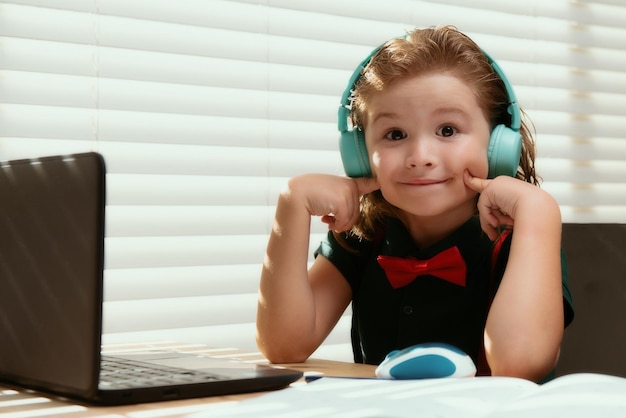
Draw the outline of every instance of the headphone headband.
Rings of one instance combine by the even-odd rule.
[[[338,111],[338,129],[341,133],[350,131],[352,127],[350,122],[351,100],[352,92],[361,76],[364,69],[383,46],[384,44],[375,49],[364,59],[359,64],[350,77],[348,84],[341,97],[340,105]]]
[[[507,95],[508,104],[507,111],[511,116],[511,122],[509,127],[515,131],[519,131],[521,126],[521,112],[513,88],[504,72],[499,65],[485,50],[481,49],[482,52],[496,73],[503,82]]]
[[[338,130],[343,133],[357,128],[351,127],[350,119],[351,103],[351,99],[352,93],[364,70],[372,59],[382,48],[384,43],[371,52],[366,58],[361,61],[350,77],[348,84],[341,97],[340,105],[338,111]],[[499,65],[485,50],[481,48],[482,53],[503,83],[506,91],[508,103],[507,111],[511,117],[510,128],[518,132],[521,125],[521,112],[513,88],[506,75]]]

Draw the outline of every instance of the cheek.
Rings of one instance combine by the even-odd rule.
[[[379,152],[375,150],[369,155],[370,161],[370,165],[372,173],[374,177],[378,177],[379,172],[383,169],[384,169],[385,164],[385,160],[384,155]]]
[[[463,150],[459,156],[458,154],[459,161],[463,161],[466,169],[468,169],[472,175],[482,178],[487,178],[489,166],[487,151],[487,145],[480,144]]]
[[[487,155],[486,153],[475,156],[477,157],[469,161],[466,168],[475,176],[481,178],[487,178],[489,166]]]
[[[385,178],[393,177],[393,174],[398,168],[403,166],[402,162],[398,160],[398,156],[392,152],[386,152],[387,150],[383,149],[381,150],[374,150],[370,155],[370,165],[373,176],[384,181]]]

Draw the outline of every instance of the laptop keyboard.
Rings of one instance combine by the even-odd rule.
[[[112,357],[102,356],[99,387],[101,389],[122,389],[138,387],[164,386],[204,382],[220,380],[220,376],[204,372],[159,365],[143,362]]]

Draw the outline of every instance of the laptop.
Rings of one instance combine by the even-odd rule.
[[[302,371],[169,351],[101,357],[106,180],[104,159],[99,153],[85,153],[0,163],[0,381],[10,385],[62,396],[94,404],[115,405],[271,390],[284,387],[302,377]],[[123,370],[129,370],[136,376],[124,381]]]

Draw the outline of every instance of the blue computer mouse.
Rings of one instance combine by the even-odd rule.
[[[390,352],[376,370],[376,377],[387,379],[418,379],[452,377],[470,377],[476,375],[476,368],[470,356],[456,347],[445,343],[425,343]]]

